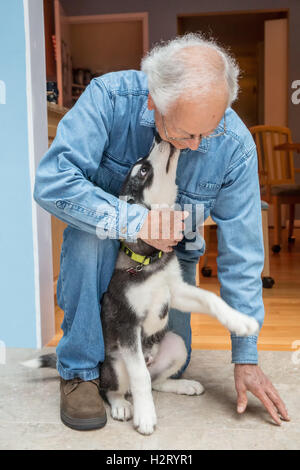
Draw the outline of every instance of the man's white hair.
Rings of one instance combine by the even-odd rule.
[[[231,105],[238,95],[238,84],[239,68],[234,58],[222,47],[212,39],[206,39],[201,33],[190,33],[157,45],[142,59],[141,70],[147,74],[149,91],[157,108],[162,114],[166,113],[171,106],[179,98],[191,99],[200,97],[204,99],[209,93],[224,94],[224,85],[228,92],[228,99],[227,106]]]

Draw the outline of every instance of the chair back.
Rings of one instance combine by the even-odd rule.
[[[292,142],[291,132],[289,128],[278,126],[257,125],[259,126],[254,126],[249,129],[254,139],[257,148],[258,162],[259,178],[261,186],[266,186],[268,194],[271,186],[285,184],[295,184],[293,153],[292,151],[280,150],[274,150],[274,147],[283,143]]]

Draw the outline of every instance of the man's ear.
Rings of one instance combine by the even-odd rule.
[[[155,109],[155,106],[152,98],[149,92],[148,99],[148,109],[151,111]]]

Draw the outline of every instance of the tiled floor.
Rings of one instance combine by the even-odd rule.
[[[275,385],[285,402],[292,420],[292,422],[283,422],[280,428],[274,424],[255,397],[249,395],[249,404],[247,413],[239,417],[236,412],[236,396],[233,379],[233,366],[230,362],[230,351],[193,351],[191,364],[184,376],[188,378],[199,379],[206,389],[205,394],[197,397],[183,396],[154,392],[155,401],[158,418],[158,427],[152,436],[144,437],[133,430],[131,421],[124,423],[113,421],[109,416],[107,424],[102,430],[85,432],[73,431],[62,424],[59,415],[59,379],[56,371],[47,369],[31,370],[23,367],[20,362],[38,355],[38,351],[14,349],[7,351],[6,365],[0,365],[1,394],[0,399],[0,449],[96,449],[115,450],[138,449],[181,450],[206,449],[300,449],[300,364],[296,364],[291,352],[275,352],[263,351],[259,353],[261,367]],[[54,351],[53,347],[44,351]]]

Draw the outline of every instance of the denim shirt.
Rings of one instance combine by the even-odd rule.
[[[119,191],[128,171],[136,160],[147,155],[151,147],[155,132],[154,112],[147,109],[148,92],[147,77],[140,71],[129,70],[110,73],[94,79],[71,109],[59,123],[55,139],[37,168],[34,198],[42,207],[71,226],[103,237],[135,239],[148,213],[147,208],[118,199]],[[261,218],[261,207],[258,177],[256,147],[249,131],[238,116],[230,107],[226,109],[226,133],[213,139],[203,138],[197,150],[186,149],[181,151],[178,163],[176,182],[178,186],[177,203],[189,208],[192,233],[193,237],[184,238],[176,247],[178,257],[196,263],[205,250],[203,239],[196,229],[197,219],[196,206],[201,204],[204,209],[204,220],[210,215],[217,225],[218,245],[218,276],[221,286],[220,296],[231,306],[248,315],[254,316],[262,327],[264,316],[261,275],[264,259]],[[237,363],[257,363],[257,336],[239,337],[232,334],[232,362]],[[224,131],[224,119],[219,124],[218,130]]]

